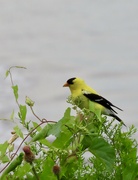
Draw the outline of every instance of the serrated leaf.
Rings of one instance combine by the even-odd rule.
[[[130,165],[124,168],[123,172],[123,176],[122,180],[133,180],[134,179],[135,180],[137,175],[138,165],[138,164],[134,163],[133,164],[131,163]]]
[[[23,133],[22,132],[18,126],[15,126],[14,129],[17,135],[23,139],[24,137],[23,138]]]
[[[18,100],[18,86],[16,85],[14,86],[12,86],[13,92],[16,100]]]
[[[96,137],[91,134],[92,135],[86,135],[83,140],[82,142],[83,146],[84,149],[88,148],[90,152],[103,162],[106,166],[109,171],[113,171],[112,170],[115,160],[115,152],[113,147],[109,144],[102,138],[97,136],[98,137]]]

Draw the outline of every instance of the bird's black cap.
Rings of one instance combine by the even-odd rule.
[[[73,81],[77,78],[74,77],[67,80],[68,85],[69,84],[73,84]]]

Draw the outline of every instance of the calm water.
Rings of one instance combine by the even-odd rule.
[[[24,100],[26,95],[35,101],[34,109],[38,116],[46,118],[50,120],[57,120],[61,118],[68,104],[66,102],[66,98],[69,94],[69,90],[62,87],[67,79],[76,76],[82,77],[91,86],[95,89],[102,95],[125,111],[119,112],[119,116],[123,119],[128,126],[133,125],[138,126],[137,114],[138,94],[138,15],[138,1],[117,0],[115,1],[86,1],[74,0],[68,1],[60,0],[58,1],[54,0],[50,1],[40,0],[26,1],[9,0],[5,1],[0,1],[0,89],[0,117],[5,119],[9,117],[13,109],[17,108],[12,94],[11,85],[9,79],[4,79],[5,72],[10,66],[19,65],[27,67],[27,70],[12,70],[14,82],[19,85],[19,99],[20,103],[24,104]],[[16,125],[7,121],[0,121],[0,129],[1,141],[5,140],[10,137],[11,127]],[[28,119],[34,117],[28,111]]]

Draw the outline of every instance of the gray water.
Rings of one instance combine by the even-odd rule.
[[[34,110],[40,118],[46,118],[49,120],[59,120],[68,106],[66,99],[69,94],[69,90],[62,87],[66,80],[77,75],[82,78],[103,96],[125,111],[119,113],[119,117],[123,119],[127,126],[134,124],[138,128],[137,112],[138,114],[138,1],[119,0],[113,1],[95,1],[85,0],[87,1],[73,0],[68,1],[62,0],[38,0],[40,1],[33,0],[27,1],[23,0],[19,1],[15,0],[0,1],[0,118],[8,118],[14,108],[16,118],[17,108],[12,92],[9,78],[5,79],[5,71],[11,66],[17,65],[26,67],[26,70],[20,69],[15,69],[12,71],[14,83],[19,85],[19,102],[23,104],[26,95],[35,101]],[[0,131],[1,141],[6,140],[10,137],[10,133],[16,124],[8,121],[0,121]],[[28,119],[36,120],[35,119],[28,109]]]

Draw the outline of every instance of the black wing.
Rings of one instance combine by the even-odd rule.
[[[105,98],[101,96],[96,94],[83,91],[83,95],[89,99],[89,100],[97,103],[101,105],[114,112],[117,114],[117,112],[111,107],[114,107],[122,111],[123,110],[118,107],[114,105],[109,101],[105,99]]]

